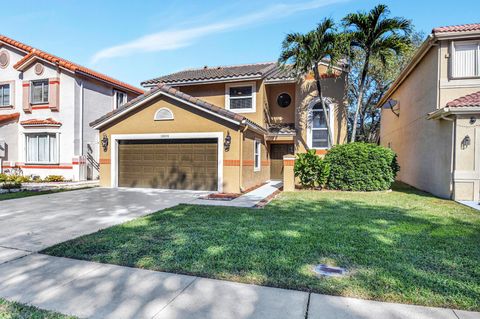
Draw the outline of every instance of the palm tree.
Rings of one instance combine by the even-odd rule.
[[[320,99],[322,108],[325,115],[326,123],[328,134],[328,142],[331,146],[333,141],[331,134],[329,116],[328,118],[322,91],[321,78],[319,70],[319,63],[323,61],[329,61],[329,68],[337,62],[337,35],[335,32],[335,25],[332,19],[324,19],[315,29],[305,34],[297,33],[287,34],[282,44],[282,51],[278,61],[282,66],[286,67],[287,63],[291,63],[290,67],[298,79],[299,78],[312,71],[315,79],[317,92]]]
[[[370,62],[372,58],[378,58],[384,65],[393,54],[401,54],[407,48],[410,43],[410,34],[412,30],[412,26],[410,21],[400,17],[388,18],[390,11],[386,5],[380,4],[375,7],[369,12],[360,12],[348,14],[342,21],[347,30],[352,49],[362,50],[364,54],[364,61],[360,79],[352,129],[351,142],[355,142],[357,125],[360,107],[363,99],[365,84]]]

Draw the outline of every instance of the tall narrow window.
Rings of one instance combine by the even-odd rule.
[[[4,85],[0,85],[0,107],[3,106],[9,106],[11,105],[10,98],[10,84],[2,84]]]
[[[33,104],[45,104],[49,102],[48,96],[49,94],[49,85],[48,80],[37,80],[31,82],[31,92],[30,97],[32,105]]]
[[[328,130],[326,122],[326,117],[320,103],[318,103],[312,108],[311,123],[311,148],[329,148],[328,137]],[[327,112],[328,114],[328,107]]]
[[[46,133],[34,133],[32,134],[26,134],[26,155],[27,163],[57,163],[58,161],[57,139],[56,134]]]
[[[261,167],[261,144],[260,140],[255,140],[254,143],[254,171],[259,171]]]
[[[480,68],[479,64],[480,60],[480,42],[462,42],[458,43],[453,43],[453,55],[452,76],[455,78],[461,78],[476,77],[480,76]]]
[[[114,93],[115,105],[115,109],[119,108],[120,107],[127,102],[127,94],[124,92],[119,91],[115,90]]]

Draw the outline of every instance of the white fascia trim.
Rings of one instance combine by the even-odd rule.
[[[218,189],[218,193],[223,191],[223,134],[222,132],[200,132],[196,133],[164,133],[142,134],[111,134],[111,145],[110,149],[111,155],[111,187],[118,187],[118,140],[142,140],[175,139],[192,139],[213,138],[217,138],[217,150],[218,154],[217,157],[218,177],[217,181]]]
[[[480,107],[446,107],[441,109],[440,109],[430,113],[428,113],[427,118],[428,119],[442,119],[451,115],[473,114],[480,113]]]
[[[225,109],[226,109],[232,112],[240,114],[251,113],[256,113],[256,97],[257,93],[256,82],[252,81],[248,82],[240,82],[233,84],[227,83],[225,86]],[[242,87],[245,86],[251,86],[252,88],[252,108],[250,109],[230,109],[230,88],[237,87]]]
[[[265,80],[265,84],[278,84],[291,83],[295,83],[298,81],[294,78],[288,78],[286,79],[273,79]]]
[[[307,110],[307,145],[309,149],[317,149],[321,150],[325,149],[329,149],[334,145],[330,145],[330,147],[312,147],[312,108],[321,100],[316,96],[309,104]],[[324,97],[324,100],[329,113],[330,133],[334,140],[334,104],[328,101],[328,99]]]
[[[144,104],[150,101],[160,95],[163,95],[180,102],[187,105],[191,106],[197,109],[223,119],[229,122],[239,125],[241,123],[234,120],[223,116],[219,114],[198,106],[192,103],[179,98],[174,95],[169,94],[162,91],[158,91],[150,96],[138,102],[138,104],[132,106],[126,109],[112,117],[108,119],[103,122],[98,123],[97,125],[93,126],[93,129],[99,129],[109,123]]]
[[[216,83],[235,82],[239,82],[247,80],[251,81],[252,80],[260,80],[263,78],[260,76],[244,76],[240,77],[226,77],[217,79],[203,80],[191,80],[187,81],[171,82],[161,82],[163,83],[170,86],[185,86],[195,84],[212,84]],[[145,87],[155,87],[159,84],[157,83],[153,84],[147,84],[141,86]]]

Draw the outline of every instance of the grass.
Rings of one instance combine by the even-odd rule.
[[[76,317],[67,316],[54,312],[39,309],[35,307],[31,306],[24,305],[16,302],[11,302],[0,298],[0,318],[3,319],[75,319]]]
[[[398,183],[392,192],[378,192],[370,193],[305,191],[283,194],[263,209],[250,209],[181,205],[51,247],[44,252],[54,255],[161,271],[174,272],[255,284],[303,290],[320,293],[386,301],[480,311],[480,212],[448,200],[439,199]],[[343,278],[317,278],[311,268],[319,262],[348,268],[349,275]]]
[[[60,189],[56,189],[44,191],[24,191],[8,193],[4,193],[0,194],[0,201],[28,197],[40,195],[43,195],[56,193],[70,191],[85,189],[89,188],[91,187],[81,187],[83,188]],[[2,319],[1,316],[0,319]]]

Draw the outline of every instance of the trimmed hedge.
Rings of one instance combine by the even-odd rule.
[[[330,174],[326,185],[330,189],[350,191],[368,191],[389,190],[400,168],[398,164],[396,155],[391,149],[368,143],[357,142],[353,143],[334,146],[326,155],[325,160],[330,164]]]
[[[295,162],[294,169],[294,173],[296,177],[298,177],[302,186],[308,188],[324,187],[327,181],[328,177],[330,173],[330,167],[328,163],[317,155],[316,154],[315,150],[310,150],[305,153],[297,154],[297,158]]]

